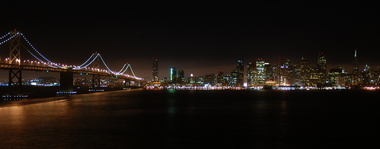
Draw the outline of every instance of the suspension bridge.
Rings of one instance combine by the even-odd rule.
[[[130,81],[135,81],[138,87],[144,80],[135,75],[130,64],[124,64],[119,71],[114,71],[110,69],[102,57],[100,53],[96,52],[92,54],[89,58],[79,65],[70,65],[58,63],[51,61],[34,47],[24,34],[17,30],[13,30],[0,37],[0,45],[3,45],[8,42],[10,46],[9,57],[0,59],[0,69],[9,70],[9,78],[8,82],[9,90],[6,96],[11,98],[18,97],[23,95],[22,84],[22,71],[25,70],[37,71],[56,72],[60,73],[60,92],[65,93],[72,93],[74,89],[73,82],[73,74],[83,74],[92,75],[92,88],[95,89],[100,88],[100,77],[103,76],[114,78],[124,79],[124,86],[130,85]],[[21,59],[21,52],[27,52],[33,59]],[[100,67],[106,67],[103,69]]]

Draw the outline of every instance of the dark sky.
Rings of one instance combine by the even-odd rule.
[[[129,62],[138,77],[151,78],[152,64],[152,57],[159,57],[159,77],[169,76],[169,67],[175,67],[179,70],[184,70],[186,75],[193,73],[197,76],[213,73],[217,73],[222,70],[229,74],[235,67],[237,59],[242,59],[246,62],[259,58],[263,58],[272,64],[277,63],[280,58],[289,58],[292,63],[298,63],[302,57],[309,59],[311,65],[315,66],[317,53],[322,52],[327,56],[328,68],[344,65],[347,70],[351,69],[354,50],[357,49],[361,70],[366,63],[374,68],[379,65],[380,33],[379,12],[375,4],[366,4],[342,2],[338,3],[210,3],[159,3],[155,4],[141,3],[115,3],[107,1],[103,3],[85,2],[64,2],[60,1],[34,2],[20,3],[11,1],[1,4],[0,37],[13,29],[19,29],[40,52],[52,61],[69,64],[81,64],[95,51],[100,52],[109,66],[116,71],[120,69],[125,62]],[[0,58],[8,55],[8,47],[0,46]],[[25,52],[22,56],[27,57]]]

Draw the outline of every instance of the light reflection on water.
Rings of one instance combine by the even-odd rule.
[[[21,123],[22,125],[25,120],[25,117],[23,108],[20,106],[11,106],[13,107],[1,108],[0,109],[0,113],[2,113],[2,115],[7,115],[0,117],[2,123],[7,123],[11,125],[14,125],[14,127],[20,127]]]
[[[0,107],[0,148],[28,148],[32,146],[36,148],[157,148],[192,148],[201,145],[212,147],[236,147],[245,148],[260,147],[275,148],[306,147],[310,144],[320,143],[319,145],[341,146],[346,143],[338,141],[331,143],[331,139],[337,138],[354,139],[358,135],[365,135],[377,127],[379,123],[371,120],[379,117],[376,113],[380,113],[377,107],[380,101],[373,99],[379,95],[376,93],[366,94],[347,92],[288,92],[260,91],[181,91],[167,90],[157,91],[130,90],[126,91],[104,92],[84,95],[75,95],[64,99],[50,100],[23,101],[15,104]],[[360,96],[362,100],[349,100],[343,97],[353,97]],[[321,97],[341,97],[333,100]],[[355,130],[346,131],[355,127]],[[371,114],[371,119],[367,116]]]

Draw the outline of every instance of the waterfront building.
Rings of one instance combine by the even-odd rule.
[[[158,57],[154,57],[151,59],[153,59],[152,74],[152,81],[154,82],[158,82],[159,81],[158,72]]]
[[[266,64],[264,59],[260,58],[259,57],[256,61],[256,70],[255,74],[256,73],[254,78],[255,82],[255,86],[263,86],[265,82],[266,78],[265,69],[265,64]]]
[[[346,86],[345,82],[344,71],[341,67],[338,66],[338,68],[330,69],[329,76],[329,80],[330,86],[335,87],[344,87]]]
[[[275,65],[270,65],[269,63],[265,63],[265,77],[266,79],[265,83],[266,81],[265,85],[272,85],[276,82],[274,80],[276,73],[275,73],[277,70],[277,66]]]
[[[177,80],[177,73],[176,68],[172,67],[170,69],[170,83],[171,83],[175,84]]]
[[[326,71],[327,65],[326,55],[323,53],[318,53],[317,60],[317,67],[316,67],[318,79],[318,86],[324,86],[326,85],[327,77]]]
[[[236,73],[237,71],[237,84],[239,87],[243,87],[244,79],[244,63],[242,59],[238,59],[237,62]]]
[[[232,74],[231,75],[229,81],[229,85],[233,87],[237,87],[238,85],[238,80],[237,82],[238,78],[238,73],[234,71],[230,73]]]
[[[209,75],[205,75],[204,80],[204,84],[208,84],[212,86],[216,85],[216,78],[217,78],[215,74],[207,74]]]
[[[205,82],[205,80],[204,76],[199,76],[197,77],[196,78],[196,86],[204,86]]]
[[[370,66],[366,64],[365,67],[362,72],[360,77],[362,81],[362,84],[365,85],[373,85],[372,75],[371,71]]]
[[[351,86],[359,86],[361,84],[360,73],[359,75],[358,59],[357,51],[355,48],[354,55],[353,70],[353,72],[351,78]]]
[[[254,80],[256,72],[256,70],[255,61],[249,61],[247,67],[247,86],[254,86],[255,82],[254,81],[256,80]]]
[[[184,70],[179,70],[177,76],[177,83],[181,85],[185,84],[184,83],[185,76],[184,75]]]
[[[311,86],[310,79],[309,81],[311,70],[310,65],[307,59],[303,57],[301,58],[303,59],[301,59],[299,67],[300,71],[299,78],[300,76],[300,86]]]
[[[359,75],[358,62],[357,54],[357,50],[355,49],[354,53],[354,57],[353,70],[353,75],[359,76],[357,75]]]
[[[228,78],[227,80],[228,77],[225,75],[223,70],[222,70],[218,73],[217,78],[217,85],[220,86],[227,86],[228,82]]]
[[[279,86],[290,86],[290,59],[287,58],[282,60],[282,64],[277,67],[280,67],[276,70],[278,71],[277,74],[278,74],[277,77],[277,82]]]
[[[290,75],[290,82],[291,86],[300,86],[301,84],[301,75],[300,77],[301,72],[300,68],[300,64],[293,64],[292,66],[291,64]]]

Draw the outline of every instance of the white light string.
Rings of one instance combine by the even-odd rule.
[[[128,63],[128,67],[130,67],[130,69],[134,77],[136,77],[136,76],[133,71],[132,68],[133,67],[129,64]]]
[[[30,43],[28,39],[26,39],[26,37],[21,33],[20,32],[20,36],[21,34],[24,39],[29,45],[29,46],[33,47],[31,48],[35,50],[33,51],[35,51],[44,59],[52,64],[58,66],[59,67],[63,67],[65,66],[58,65],[48,59],[44,56]]]
[[[85,68],[92,64],[96,59],[99,55],[97,54],[92,60],[91,62],[84,66],[82,68]],[[77,68],[80,69],[81,69],[81,68]]]
[[[44,64],[54,68],[59,68],[57,66],[51,65],[50,64],[43,61],[36,56],[29,50],[27,50],[32,56]]]
[[[119,73],[124,73],[125,72],[125,70],[123,71],[124,68],[125,68],[126,64],[123,65],[123,67],[120,69]],[[122,72],[123,71],[123,72]]]
[[[100,58],[107,69],[108,71],[114,74],[116,73],[117,75],[117,73],[112,71],[107,65],[100,54],[99,53],[97,54],[101,57]]]
[[[94,55],[94,52],[85,62],[80,65],[79,66],[79,67],[83,67]]]
[[[0,39],[2,39],[9,35],[10,33],[9,31],[8,33],[0,37]]]
[[[6,42],[15,37],[18,33],[17,33],[13,35],[7,39],[2,42],[0,42],[0,46],[1,45]]]

